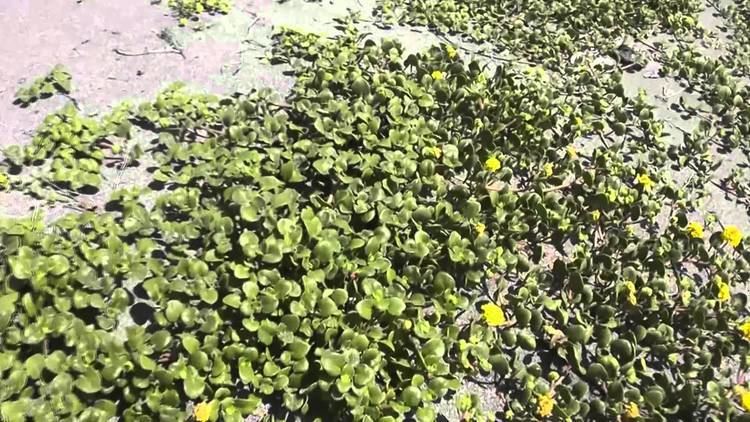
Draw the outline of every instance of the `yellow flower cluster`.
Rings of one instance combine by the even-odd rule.
[[[591,213],[592,218],[594,221],[598,221],[599,220],[601,216],[601,212],[598,210],[593,210]]]
[[[434,70],[431,75],[432,79],[437,80],[435,81],[444,79],[444,75],[442,71],[438,70]]]
[[[537,412],[540,417],[544,418],[550,416],[555,405],[555,401],[553,397],[551,392],[541,395],[538,399],[538,407]]]
[[[733,225],[729,225],[724,228],[722,235],[722,239],[728,243],[733,247],[736,248],[740,243],[742,241],[743,235],[739,228]]]
[[[543,167],[546,177],[549,177],[553,175],[553,164],[551,163],[545,163]]]
[[[438,146],[434,146],[430,148],[430,151],[433,156],[437,158],[440,158],[442,155],[442,149]]]
[[[635,305],[637,302],[636,292],[636,288],[633,282],[631,281],[625,281],[623,284],[624,289],[627,294],[627,300],[631,305]]]
[[[206,402],[203,402],[198,404],[194,407],[193,412],[194,417],[197,422],[206,422],[209,420],[211,412],[211,408],[210,404]]]
[[[746,412],[750,412],[750,391],[741,386],[736,386],[734,389],[735,394],[739,396],[741,406]]]
[[[504,313],[502,309],[497,305],[493,303],[485,303],[481,308],[485,320],[489,326],[498,326],[502,325],[506,322],[506,318]]]
[[[566,147],[566,151],[569,158],[574,160],[578,158],[578,154],[576,149],[575,146],[571,145],[569,145]]]
[[[714,279],[718,290],[717,299],[721,302],[725,302],[729,300],[731,296],[730,286],[719,277],[718,276]]]
[[[648,174],[643,173],[639,175],[638,175],[636,179],[636,183],[642,186],[644,191],[648,192],[652,190],[653,186],[655,186],[655,182],[652,180]]]
[[[457,50],[451,45],[447,45],[446,48],[446,52],[447,54],[450,59],[454,59],[457,55]]]
[[[687,226],[686,230],[689,236],[693,238],[703,238],[704,232],[703,226],[700,223],[696,222],[690,222]]]
[[[640,411],[638,405],[634,402],[630,402],[625,405],[625,418],[628,420],[634,420],[640,417]]]
[[[487,159],[485,163],[485,167],[488,171],[493,172],[495,172],[501,168],[501,162],[494,156],[493,156],[488,159]]]
[[[749,341],[750,341],[750,320],[743,322],[739,327],[739,330],[742,334],[745,339]]]
[[[485,232],[486,228],[485,224],[481,223],[479,223],[475,225],[475,229],[477,233],[477,235],[481,235]]]

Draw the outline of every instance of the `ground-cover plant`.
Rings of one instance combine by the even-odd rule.
[[[201,14],[205,13],[214,14],[227,14],[231,8],[231,0],[169,0],[168,5],[175,13],[179,19],[180,25],[187,25],[190,20],[197,20]]]
[[[695,39],[707,35],[697,18],[705,5],[695,1],[649,2],[597,2],[581,1],[541,2],[532,0],[524,3],[475,1],[458,4],[417,0],[386,0],[380,1],[375,13],[380,21],[425,26],[438,33],[450,33],[487,44],[499,53],[510,53],[521,59],[544,64],[563,79],[571,71],[570,60],[578,56],[589,54],[610,54],[628,68],[634,69],[633,64],[623,57],[622,47],[634,41],[648,47],[662,63],[664,74],[687,83],[689,90],[698,90],[709,105],[710,112],[686,109],[689,115],[698,114],[702,121],[700,126],[671,147],[669,154],[676,163],[675,171],[690,169],[690,177],[685,188],[702,190],[720,163],[710,153],[718,145],[724,153],[746,146],[746,106],[747,90],[738,78],[746,73],[746,66],[747,10],[746,2],[708,3],[710,7],[724,16],[731,34],[725,46],[728,50],[718,58],[709,57],[695,49]],[[673,47],[654,46],[643,41],[656,32]]]
[[[697,22],[697,14],[702,8],[702,2],[694,0],[679,0],[635,2],[624,0],[615,0],[603,2],[587,0],[553,0],[496,1],[476,0],[465,1],[409,0],[383,0],[378,2],[376,16],[384,22],[426,26],[440,33],[459,35],[475,42],[488,42],[497,52],[510,52],[520,58],[529,59],[552,68],[567,62],[574,54],[587,51],[613,53],[626,36],[645,38],[657,31],[661,30],[675,33],[700,34],[702,29]]]
[[[746,298],[738,289],[749,277],[742,232],[711,219],[691,217],[701,193],[672,182],[665,171],[675,162],[664,130],[644,96],[626,97],[619,72],[605,74],[589,62],[573,60],[564,79],[540,67],[500,66],[491,73],[447,44],[405,57],[398,41],[372,42],[351,28],[336,40],[290,31],[280,32],[272,56],[291,65],[298,82],[284,103],[264,91],[224,98],[191,93],[177,84],[108,126],[69,113],[49,119],[37,133],[38,140],[58,131],[90,146],[104,135],[137,125],[156,133],[151,153],[158,164],[151,189],[137,187],[116,192],[104,213],[69,214],[46,233],[27,220],[1,222],[0,305],[1,412],[6,419],[104,420],[118,414],[126,421],[186,419],[190,400],[194,419],[243,420],[263,399],[307,420],[435,420],[434,402],[457,389],[463,377],[481,377],[496,387],[506,406],[496,410],[503,419],[715,419],[740,415],[747,398],[743,378],[748,337]],[[24,157],[50,162],[81,151],[74,144],[36,141],[31,150],[7,154],[14,167],[31,164]],[[463,412],[479,415],[475,398],[461,402]]]
[[[714,7],[719,10],[726,23],[731,35],[727,51],[723,58],[734,69],[746,75],[750,67],[750,56],[748,48],[750,44],[750,6],[745,2],[738,0],[730,2],[711,2]]]
[[[27,85],[20,88],[15,95],[15,103],[23,107],[27,107],[38,100],[48,98],[58,93],[66,94],[70,94],[71,90],[71,75],[62,65],[56,65],[47,75],[37,78]]]
[[[31,192],[38,196],[46,196],[45,191],[49,193],[62,192],[69,196],[74,196],[79,192],[93,193],[101,186],[101,166],[107,161],[124,160],[129,151],[124,148],[130,136],[131,105],[126,102],[114,108],[112,112],[98,119],[82,115],[73,104],[68,104],[58,111],[47,116],[37,129],[30,144],[23,146],[12,146],[4,150],[6,172],[17,175],[25,167],[37,167],[41,169],[41,176],[27,181],[15,180],[14,188]]]

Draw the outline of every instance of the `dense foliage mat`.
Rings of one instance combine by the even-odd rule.
[[[103,119],[84,118],[70,107],[46,119],[30,146],[5,152],[6,187],[23,189],[22,169],[49,165],[47,187],[63,185],[73,193],[99,187],[98,172],[107,154],[124,157],[123,143],[136,127],[156,134],[147,152],[156,162],[153,185],[116,191],[105,211],[68,214],[46,232],[32,219],[0,221],[2,260],[0,264],[0,411],[7,420],[105,420],[117,414],[127,421],[174,420],[241,420],[264,401],[305,420],[436,420],[435,402],[456,391],[467,376],[495,386],[506,407],[491,410],[507,420],[569,419],[724,420],[750,408],[750,395],[742,380],[750,335],[746,297],[740,290],[750,275],[742,234],[736,226],[696,215],[708,175],[677,184],[670,176],[672,167],[708,168],[706,137],[696,136],[674,146],[644,95],[625,96],[621,73],[572,54],[550,69],[501,65],[491,69],[446,44],[407,56],[396,40],[370,41],[349,22],[342,36],[332,39],[287,30],[278,34],[272,57],[291,66],[298,82],[284,103],[264,90],[225,98],[192,93],[177,84],[138,108],[125,104]],[[468,418],[487,417],[473,400],[458,403]],[[657,3],[641,20],[663,13]],[[722,89],[720,98],[739,104]]]
[[[636,2],[625,0],[598,1],[594,0],[519,0],[488,1],[482,0],[455,1],[421,0],[383,0],[378,2],[376,13],[384,22],[426,26],[441,34],[455,34],[474,42],[487,43],[496,51],[507,52],[556,68],[576,54],[585,51],[611,52],[625,41],[625,37],[645,38],[660,31],[690,35],[703,34],[703,28],[698,24],[696,15],[703,7],[702,2],[697,0],[646,1]]]

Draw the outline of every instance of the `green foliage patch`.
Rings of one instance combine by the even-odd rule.
[[[16,92],[14,104],[20,105],[22,107],[27,107],[38,100],[48,98],[58,93],[66,94],[70,94],[71,90],[71,74],[61,65],[56,65],[47,75],[37,78],[26,86],[22,87]]]
[[[175,13],[179,19],[180,25],[185,26],[189,20],[197,20],[201,14],[205,13],[214,14],[227,14],[231,8],[231,0],[169,0],[168,5]]]
[[[496,52],[511,52],[521,58],[527,58],[551,68],[556,68],[562,63],[566,63],[576,53],[594,51],[610,53],[624,41],[623,36],[645,38],[659,30],[674,33],[701,34],[703,30],[697,23],[697,14],[703,7],[702,2],[695,0],[679,0],[634,2],[626,0],[597,1],[593,0],[554,0],[550,1],[530,0],[508,0],[496,1],[474,0],[465,1],[447,0],[381,0],[375,14],[385,22],[425,26],[444,34],[456,34],[474,42],[488,42]]]
[[[131,133],[132,106],[126,102],[117,106],[108,114],[97,119],[81,115],[73,104],[68,104],[58,111],[47,116],[37,129],[30,143],[24,146],[13,145],[4,150],[5,164],[10,174],[20,173],[23,168],[38,167],[41,171],[39,176],[28,180],[17,178],[10,180],[8,184],[17,189],[30,192],[37,196],[59,200],[61,193],[68,196],[83,192],[93,193],[101,187],[101,167],[105,162],[128,161],[134,160],[139,152],[138,147],[126,152],[123,146],[127,144]]]

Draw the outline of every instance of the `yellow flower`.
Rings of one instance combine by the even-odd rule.
[[[750,391],[747,391],[744,387],[740,387],[735,389],[735,391],[740,397],[740,403],[742,407],[746,412],[750,412]]]
[[[437,80],[441,80],[444,78],[444,74],[439,70],[434,70],[431,75],[432,79]]]
[[[718,276],[715,281],[718,289],[717,299],[721,302],[727,302],[731,297],[731,293],[729,285],[725,282]]]
[[[700,223],[696,222],[690,222],[687,226],[686,230],[690,237],[697,238],[702,238],[704,234],[703,227]]]
[[[745,338],[746,340],[750,341],[750,320],[743,322],[739,327],[739,330]]]
[[[567,155],[568,155],[570,159],[577,159],[578,155],[576,148],[572,145],[568,145],[566,148]]]
[[[627,300],[631,305],[635,305],[637,302],[636,292],[636,288],[633,282],[631,281],[627,281],[623,283],[623,286],[628,296],[627,295]]]
[[[209,420],[211,412],[211,406],[208,402],[203,402],[196,405],[193,410],[194,417],[197,422],[205,422]]]
[[[553,164],[551,163],[547,163],[543,166],[546,177],[549,177],[553,175]]]
[[[188,23],[188,19],[183,17],[179,19],[179,26],[186,26]]]
[[[538,398],[538,407],[537,412],[540,417],[547,417],[551,415],[555,404],[555,401],[553,397],[551,391],[546,394],[542,395]]]
[[[739,228],[733,225],[730,225],[725,227],[722,233],[722,239],[729,243],[731,246],[736,248],[742,240],[743,235]]]
[[[446,52],[448,56],[450,59],[454,59],[457,55],[457,51],[456,50],[453,46],[449,45],[447,45],[446,48]]]
[[[0,173],[0,190],[3,190],[8,188],[9,184],[9,180],[8,176],[4,173]]]
[[[692,296],[691,292],[687,290],[685,290],[681,292],[681,298],[684,305],[688,305],[690,303]]]
[[[643,173],[639,175],[638,175],[636,179],[636,183],[641,185],[643,187],[644,191],[648,192],[651,191],[655,183],[649,176],[648,174]]]
[[[503,311],[500,307],[493,303],[487,303],[481,306],[483,316],[489,326],[500,326],[506,322],[506,318]]]
[[[439,158],[440,158],[442,154],[442,150],[440,147],[436,146],[430,148],[430,151],[434,157]]]
[[[482,235],[485,232],[486,228],[485,224],[481,223],[479,223],[475,225],[475,229],[478,235]]]
[[[501,168],[501,164],[499,160],[495,157],[493,156],[486,160],[485,164],[485,168],[489,171],[491,172],[495,172]]]
[[[600,219],[601,213],[599,210],[593,210],[591,213],[592,218],[594,221],[598,221]]]
[[[625,405],[625,415],[626,419],[631,420],[632,420],[636,419],[640,417],[640,412],[637,403],[633,402],[630,402]]]

